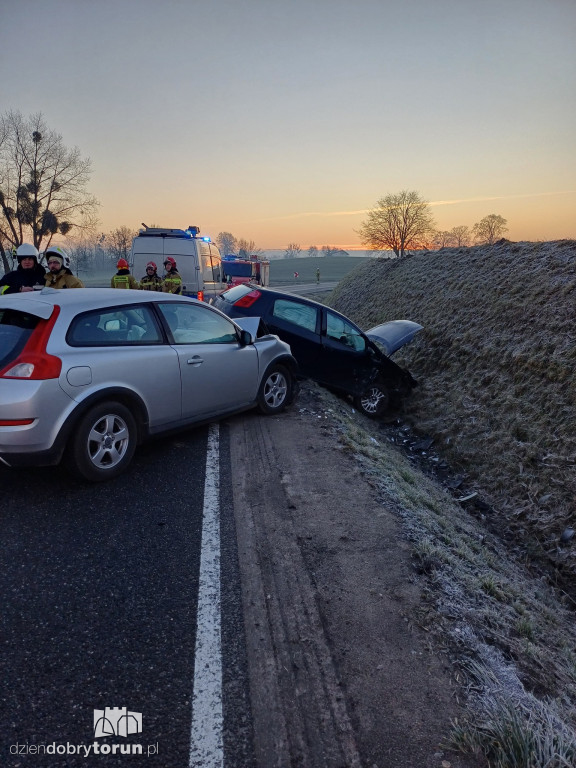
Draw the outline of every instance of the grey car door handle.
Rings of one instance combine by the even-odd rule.
[[[197,355],[187,360],[187,364],[192,365],[198,365],[204,362],[204,360],[199,356]]]

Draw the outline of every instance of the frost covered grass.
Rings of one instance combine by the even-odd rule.
[[[421,586],[422,599],[413,621],[433,636],[435,648],[448,657],[466,698],[466,714],[445,737],[446,746],[482,755],[493,768],[565,768],[576,765],[576,626],[572,604],[545,579],[538,576],[496,535],[490,532],[451,496],[451,492],[426,474],[397,446],[389,443],[376,424],[355,412],[348,403],[319,388],[325,409],[333,420],[335,433],[343,448],[356,458],[362,476],[381,492],[382,503],[395,511],[412,546],[415,581]]]
[[[510,534],[525,549],[526,557],[551,563],[559,580],[568,585],[576,575],[576,537],[571,538],[570,529],[576,528],[576,414],[574,388],[576,365],[576,240],[539,243],[513,243],[426,252],[400,260],[381,259],[361,265],[342,280],[327,302],[366,328],[390,319],[407,318],[421,323],[425,330],[395,359],[409,369],[420,384],[406,404],[404,416],[417,431],[434,437],[435,446],[456,470],[466,473],[468,483],[495,509],[501,531]]]

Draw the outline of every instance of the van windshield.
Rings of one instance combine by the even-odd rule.
[[[39,321],[38,317],[27,313],[11,309],[0,309],[0,370],[11,362],[19,355]]]

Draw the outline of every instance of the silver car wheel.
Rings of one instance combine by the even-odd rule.
[[[268,406],[275,409],[279,407],[285,402],[288,390],[288,384],[286,378],[283,373],[277,370],[272,373],[267,379],[264,386],[264,400]]]
[[[105,401],[90,408],[80,419],[75,427],[65,453],[65,461],[69,469],[74,475],[91,482],[100,482],[117,476],[126,469],[133,457],[138,440],[137,411],[132,411],[124,404],[113,401]]]
[[[280,412],[293,400],[293,378],[287,369],[282,365],[278,364],[271,367],[266,374],[260,385],[257,401],[260,411],[266,414],[271,414]]]
[[[355,403],[357,408],[366,415],[372,417],[377,417],[383,414],[388,407],[389,397],[387,390],[376,385],[371,387],[362,395],[355,398]]]
[[[105,414],[95,422],[88,435],[87,444],[88,453],[91,461],[96,467],[104,469],[111,469],[121,462],[127,452],[130,441],[130,433],[127,425],[123,419],[116,414]]]

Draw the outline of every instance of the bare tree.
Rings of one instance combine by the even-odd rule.
[[[460,225],[452,228],[450,232],[453,240],[453,244],[457,247],[467,246],[470,244],[471,236],[468,226],[464,225]]]
[[[237,253],[237,239],[232,233],[228,232],[220,232],[216,238],[216,242],[223,256],[224,255],[231,255]]]
[[[393,250],[396,255],[403,258],[407,250],[426,247],[433,236],[434,228],[434,221],[429,209],[428,203],[422,199],[418,192],[405,190],[396,194],[390,194],[378,201],[375,208],[368,213],[368,218],[362,225],[358,233],[361,237],[363,243],[373,250]]]
[[[433,244],[436,249],[440,249],[445,247],[449,247],[453,245],[454,241],[452,233],[447,231],[436,231],[433,236]]]
[[[254,240],[247,240],[242,238],[237,241],[238,250],[238,254],[243,258],[247,258],[251,255],[260,256],[265,252],[261,249],[256,247]]]
[[[137,234],[138,233],[126,226],[122,226],[109,233],[108,238],[108,247],[114,260],[121,258],[128,260],[131,251],[132,241]]]
[[[294,258],[298,257],[302,250],[299,244],[295,243],[289,243],[284,253],[284,258]]]
[[[324,257],[330,257],[332,256],[340,250],[336,247],[327,245],[323,245],[321,249],[320,250],[321,255]]]
[[[67,235],[73,227],[86,229],[95,226],[98,202],[86,189],[91,173],[91,161],[81,157],[78,148],[69,149],[64,146],[61,135],[49,129],[41,112],[24,119],[20,112],[8,112],[0,117],[0,237],[16,247],[29,238],[40,251],[42,246],[47,247],[55,234]]]
[[[490,214],[477,223],[473,227],[473,231],[476,242],[480,244],[487,244],[492,245],[498,240],[502,238],[504,233],[508,231],[507,222],[502,216],[494,214]]]
[[[308,249],[308,256],[311,257],[316,257],[318,254],[318,250],[317,246],[314,245],[310,245]]]

